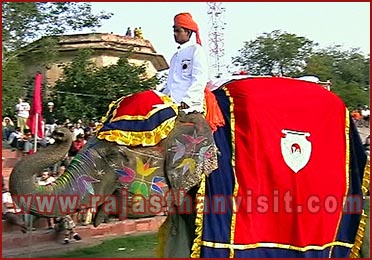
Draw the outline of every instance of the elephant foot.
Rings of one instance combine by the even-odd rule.
[[[103,211],[101,206],[99,207],[98,208],[98,212],[94,215],[93,222],[93,226],[96,227],[100,225],[104,220],[106,217],[107,219],[107,214]]]

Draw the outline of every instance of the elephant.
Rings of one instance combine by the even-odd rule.
[[[130,217],[145,217],[155,215],[167,207],[167,217],[159,231],[158,257],[330,257],[369,256],[369,230],[364,232],[369,219],[362,203],[370,203],[367,195],[369,183],[369,164],[357,131],[342,100],[334,94],[317,83],[282,77],[248,77],[229,80],[212,91],[215,101],[224,118],[224,123],[213,132],[202,114],[196,113],[186,114],[171,102],[169,98],[151,90],[133,94],[112,102],[100,128],[75,157],[62,175],[53,184],[45,186],[35,186],[33,176],[49,165],[63,158],[71,145],[72,137],[66,128],[57,128],[52,135],[56,143],[32,155],[23,157],[15,166],[10,177],[10,190],[16,204],[22,209],[43,217],[54,217],[92,207],[95,211],[94,226],[99,226],[105,214],[116,212],[121,220]],[[40,207],[40,201],[44,198],[49,198],[59,205],[43,211]],[[66,207],[62,201],[69,199],[74,202],[73,207]],[[358,206],[347,212],[346,207],[354,204]],[[152,122],[155,117],[161,121],[157,125]],[[332,204],[342,203],[335,210]],[[127,127],[124,132],[118,125]],[[318,115],[327,116],[326,120]]]

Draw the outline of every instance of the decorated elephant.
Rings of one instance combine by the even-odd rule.
[[[67,129],[59,128],[53,134],[54,144],[32,155],[23,157],[15,166],[10,177],[10,190],[14,200],[20,208],[36,215],[53,217],[90,207],[96,210],[94,225],[98,226],[105,215],[116,211],[120,218],[155,215],[167,207],[167,218],[159,231],[159,257],[346,257],[359,255],[361,246],[369,245],[369,232],[364,232],[369,220],[363,206],[369,186],[369,167],[360,138],[341,99],[318,84],[290,78],[268,77],[233,79],[214,86],[213,93],[214,103],[223,114],[224,124],[215,128],[213,134],[210,125],[200,113],[185,115],[166,95],[150,90],[124,97],[112,103],[95,135],[74,158],[64,173],[53,184],[45,186],[34,186],[33,176],[49,165],[63,158],[71,145],[71,136]],[[39,202],[46,198],[52,199],[56,206],[42,209]],[[363,256],[369,255],[369,249],[362,248]],[[66,206],[67,199],[73,202],[71,207]]]

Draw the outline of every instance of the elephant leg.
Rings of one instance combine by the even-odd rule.
[[[191,253],[191,249],[193,242],[195,238],[195,219],[196,217],[193,204],[186,206],[181,204],[179,208],[175,206],[175,212],[169,214],[166,220],[161,227],[159,231],[159,257],[171,258],[178,257],[185,258],[189,258]],[[188,195],[194,199],[198,188],[194,187],[189,191]],[[192,207],[189,213],[179,214],[179,209],[181,208],[185,209],[187,207]],[[188,203],[185,200],[184,203]]]
[[[165,235],[165,239],[163,247],[164,249],[162,257],[167,258],[175,258],[173,257],[182,258],[190,258],[191,248],[192,244],[190,242],[191,239],[189,235],[189,231],[190,227],[187,226],[186,222],[182,216],[178,214],[172,214],[168,215],[165,226],[166,228]]]
[[[97,211],[93,218],[93,223],[94,227],[96,227],[100,225],[104,220],[107,216],[106,212],[104,210],[104,204],[103,204],[99,206],[98,205]]]

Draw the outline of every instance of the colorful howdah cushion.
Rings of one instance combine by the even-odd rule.
[[[170,97],[154,90],[145,91],[129,95],[112,102],[109,107],[106,117],[102,119],[103,125],[97,130],[97,138],[118,143],[119,145],[134,146],[151,146],[155,145],[167,137],[170,132],[174,127],[175,120],[178,113],[178,106],[171,101]]]

